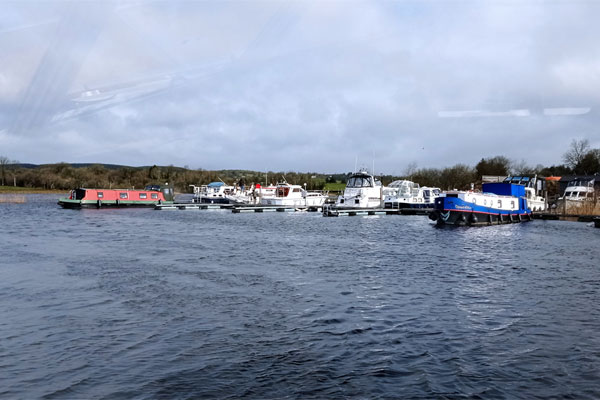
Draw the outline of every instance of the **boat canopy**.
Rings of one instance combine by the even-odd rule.
[[[220,187],[226,184],[222,182],[212,182],[207,185],[207,186],[212,188],[215,187]]]

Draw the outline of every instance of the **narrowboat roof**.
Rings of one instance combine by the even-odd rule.
[[[575,180],[589,180],[587,181],[596,180],[596,181],[600,180],[600,175],[595,174],[597,175],[567,175],[560,178],[559,182],[569,182]]]

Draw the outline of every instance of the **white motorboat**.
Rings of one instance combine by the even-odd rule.
[[[383,192],[383,186],[381,182],[372,175],[365,171],[360,171],[351,175],[348,179],[343,194],[338,197],[335,206],[338,208],[378,208],[382,206]]]
[[[439,188],[429,187],[420,187],[418,184],[408,180],[398,180],[390,183],[384,190],[384,208],[434,208],[435,199],[440,195],[441,191]]]
[[[268,186],[264,187],[259,184],[250,186],[250,188],[240,187],[236,187],[233,193],[226,195],[227,198],[231,204],[242,205],[255,205],[260,204],[261,198],[270,198],[275,197],[276,190],[276,186]]]
[[[279,184],[276,186],[274,195],[263,195],[260,199],[260,204],[268,206],[286,206],[303,208],[312,207],[322,207],[328,197],[326,193],[315,191],[308,191],[299,185],[292,185],[285,182]]]

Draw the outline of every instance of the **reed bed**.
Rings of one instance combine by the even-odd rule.
[[[24,195],[6,194],[0,194],[0,203],[10,203],[21,204],[26,203],[26,198]]]

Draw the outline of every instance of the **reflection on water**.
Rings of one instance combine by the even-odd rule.
[[[227,211],[61,210],[51,196],[31,196],[25,204],[0,204],[2,261],[0,285],[0,398],[240,398],[318,398],[545,397],[600,398],[598,338],[600,279],[598,265],[600,230],[576,223],[547,221],[477,228],[435,229],[426,217],[402,216],[327,218],[311,213],[233,214]]]

